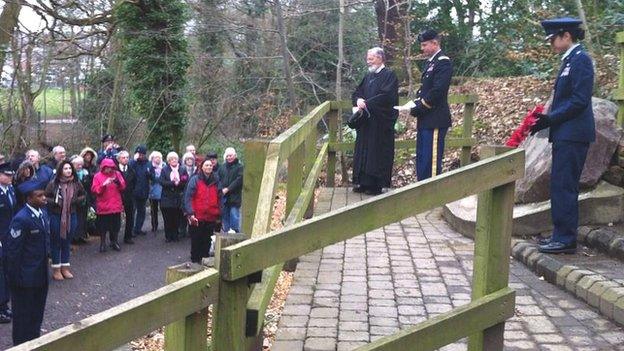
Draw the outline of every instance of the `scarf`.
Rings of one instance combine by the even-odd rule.
[[[155,177],[158,178],[159,178],[162,170],[162,161],[160,164],[156,164],[152,162],[152,165],[154,169]]]
[[[170,166],[171,169],[170,180],[176,184],[180,182],[180,176],[179,169],[179,165],[176,167]]]
[[[61,220],[60,229],[60,235],[62,239],[66,239],[69,232],[71,220],[71,206],[74,195],[76,188],[74,181],[74,176],[68,177],[61,176],[59,179],[59,190],[62,200]]]

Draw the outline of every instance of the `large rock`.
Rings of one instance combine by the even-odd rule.
[[[610,184],[604,181],[600,181],[593,190],[579,194],[579,225],[605,225],[624,221],[624,189]],[[552,229],[550,206],[550,200],[536,203],[515,205],[513,211],[513,235],[522,237],[536,235],[540,233],[549,233]],[[446,220],[455,230],[468,237],[474,237],[476,220],[477,202],[477,196],[475,195],[444,205],[443,215]]]
[[[616,116],[618,108],[616,104],[607,100],[596,98],[592,98],[593,109],[596,128],[596,141],[590,145],[587,158],[580,182],[581,188],[587,189],[595,186],[607,168],[621,138],[621,131],[616,124]],[[550,183],[552,152],[552,148],[548,140],[548,130],[543,130],[533,136],[529,136],[520,146],[526,150],[525,178],[516,181],[516,203],[528,203],[545,201],[550,198]]]

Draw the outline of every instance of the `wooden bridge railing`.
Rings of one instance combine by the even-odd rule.
[[[618,89],[614,93],[614,99],[618,104],[619,108],[617,117],[618,125],[624,128],[624,31],[616,33],[615,37],[615,41],[619,49],[619,56],[620,60],[618,85]]]
[[[312,199],[317,179],[330,148],[331,140],[317,149],[316,125],[325,114],[332,112],[332,102],[324,102],[278,137],[270,141],[251,141],[245,144],[246,163],[243,193],[243,228],[250,238],[242,242],[220,250],[218,270],[204,269],[165,287],[16,347],[10,350],[110,350],[164,325],[176,322],[166,331],[166,350],[251,350],[262,330],[264,315],[278,277],[285,262],[324,247],[478,192],[479,200],[474,266],[473,301],[469,304],[399,333],[373,342],[364,349],[375,350],[398,350],[403,344],[408,349],[433,349],[469,335],[471,350],[502,349],[502,341],[504,321],[514,313],[514,292],[507,287],[514,184],[524,173],[524,151],[518,150],[510,151],[432,178],[302,222],[305,213]],[[283,229],[269,233],[274,198],[280,169],[288,161],[288,186],[287,215]],[[213,305],[212,344],[208,347],[205,333],[198,332],[205,323],[209,304]]]

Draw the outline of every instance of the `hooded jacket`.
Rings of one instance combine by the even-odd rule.
[[[91,191],[95,197],[96,213],[99,215],[113,214],[123,212],[122,193],[126,186],[123,176],[117,169],[116,165],[112,159],[103,159],[101,165],[100,164],[101,171],[94,176],[93,183],[91,187]],[[112,168],[114,172],[112,175],[107,175],[102,172],[105,168]],[[105,186],[104,183],[107,178],[114,178],[115,181]]]

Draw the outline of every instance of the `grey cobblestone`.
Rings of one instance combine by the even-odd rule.
[[[410,218],[324,249],[318,259],[302,257],[302,262],[306,262],[305,270],[296,281],[288,299],[279,329],[286,329],[286,334],[279,330],[276,343],[298,341],[291,350],[330,350],[351,350],[378,338],[419,323],[459,305],[469,303],[471,293],[473,241],[454,232],[440,217],[440,211],[436,210]],[[534,256],[533,262],[547,281],[541,280],[520,263],[512,259],[510,269],[510,287],[516,289],[516,315],[506,322],[505,350],[616,350],[622,348],[624,337],[622,329],[598,314],[586,304],[576,299],[574,293],[590,301],[594,295],[599,301],[604,292],[596,291],[596,287],[603,282],[592,272],[584,272],[573,266],[559,266],[538,255],[533,245],[515,243],[511,254],[516,258]],[[611,306],[612,314],[624,318],[624,298],[618,298]],[[466,339],[440,350],[466,350]],[[565,286],[567,280],[575,283],[571,294],[547,282]],[[359,196],[347,192],[341,201],[351,201]],[[296,286],[313,280],[315,285]],[[585,290],[579,290],[577,284],[580,280]],[[302,307],[304,301],[308,301],[308,309]],[[296,336],[300,336],[299,340],[285,340]]]

